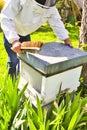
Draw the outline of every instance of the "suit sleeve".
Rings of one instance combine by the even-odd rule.
[[[68,33],[68,32],[65,28],[64,24],[61,19],[61,17],[57,9],[55,7],[51,10],[51,14],[48,20],[49,23],[53,30],[55,34],[60,40],[64,40],[68,38],[69,38]]]
[[[5,5],[1,13],[1,27],[6,37],[9,42],[10,43],[11,43],[15,40],[18,40],[19,38],[19,37],[15,29],[15,27],[14,20],[16,15],[17,15],[21,8],[20,4],[20,0],[8,0]]]

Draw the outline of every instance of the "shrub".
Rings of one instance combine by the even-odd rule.
[[[0,13],[5,4],[5,0],[0,0]]]
[[[10,77],[10,75],[9,77],[7,73],[4,78],[0,77],[0,129],[2,130],[6,130],[10,129],[9,130],[13,127],[14,123],[14,120],[16,115],[22,108],[22,103],[23,105],[22,100],[22,98],[25,90],[27,86],[27,83],[21,91],[18,91],[18,87],[19,79],[17,80],[14,79],[13,81]]]
[[[27,83],[23,88],[23,89],[19,91],[18,88],[19,81],[20,77],[18,80],[13,80],[6,74],[7,75],[2,78],[0,76],[0,129],[3,130],[86,130],[87,128],[87,97],[83,98],[80,97],[80,92],[76,94],[73,92],[69,93],[69,92],[64,93],[66,94],[61,95],[61,89],[60,89],[56,100],[52,103],[48,109],[42,107],[41,103],[38,97],[37,98],[37,109],[34,107],[30,101],[30,99],[26,99],[24,96],[24,91],[25,91],[27,87]]]

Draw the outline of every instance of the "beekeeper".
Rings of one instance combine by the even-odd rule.
[[[69,45],[72,46],[70,41],[69,38],[67,30],[66,30],[64,25],[62,21],[59,13],[55,5],[56,4],[56,0],[7,0],[7,1],[2,11],[1,12],[1,27],[3,31],[4,37],[4,43],[8,56],[8,65],[10,65],[9,72],[12,76],[16,74],[17,74],[16,71],[18,72],[19,70],[19,61],[17,57],[16,53],[21,53],[21,43],[24,41],[29,41],[30,39],[30,34],[38,29],[41,25],[47,21],[48,21],[55,34],[60,40],[64,41],[64,43]],[[18,66],[18,70],[16,70],[17,68],[17,64]]]

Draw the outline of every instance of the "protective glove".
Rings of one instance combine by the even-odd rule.
[[[68,38],[64,40],[64,43],[70,47],[73,48],[72,44],[69,38]]]
[[[22,53],[21,48],[21,42],[19,40],[15,40],[12,44],[11,50],[15,52],[16,53]]]

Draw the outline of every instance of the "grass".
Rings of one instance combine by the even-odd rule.
[[[46,24],[42,24],[44,25],[39,28],[41,29],[39,29],[35,32],[31,34],[31,39],[32,41],[36,41],[39,40],[45,42],[43,43],[50,42],[56,42],[54,41],[60,42],[60,41],[54,34],[54,33],[50,27],[48,23],[44,23]],[[0,76],[3,75],[6,69],[7,55],[7,53],[6,52],[3,43],[4,45],[3,40],[3,35],[1,29],[0,31]],[[79,31],[79,27],[77,26],[73,26],[70,24],[66,24],[66,28],[68,29],[70,38],[71,38],[72,43],[75,48],[79,47],[78,46],[78,41]]]
[[[51,28],[50,28],[49,24],[46,23],[42,26],[40,26],[42,27],[35,32],[31,34],[31,40],[40,40],[44,42],[53,42],[58,41],[56,42],[61,42],[55,35]],[[67,30],[69,31],[69,35],[72,43],[75,48],[78,48],[79,35],[79,31],[80,27],[78,26],[74,26],[68,23],[68,24],[65,25]]]
[[[55,36],[52,30],[48,24],[46,23],[44,24],[42,24],[44,25],[39,28],[41,29],[39,29],[35,32],[31,34],[31,40],[37,40],[35,41],[40,40],[44,42],[51,42],[58,41],[57,37]]]
[[[67,30],[69,31],[69,35],[73,45],[75,48],[78,48],[79,38],[79,34],[80,26],[72,26],[72,25],[68,23],[68,24],[65,25]]]
[[[1,31],[0,34],[0,77],[3,73],[4,75],[4,73],[6,69],[6,65],[7,57],[7,53],[6,53],[3,43],[4,45],[3,40],[3,36]]]

